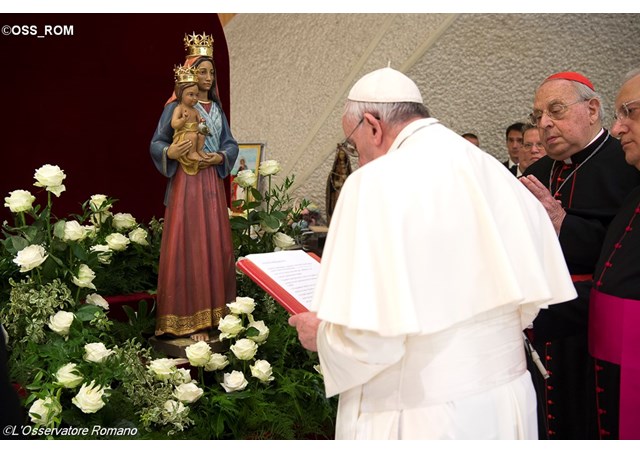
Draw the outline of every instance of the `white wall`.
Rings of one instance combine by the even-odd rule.
[[[326,179],[331,167],[336,144],[344,138],[340,121],[345,97],[354,81],[366,73],[387,65],[404,72],[416,81],[433,116],[457,132],[473,132],[480,136],[481,148],[500,159],[506,158],[504,131],[513,122],[527,120],[536,86],[551,73],[566,70],[582,72],[589,77],[605,100],[605,109],[609,114],[621,79],[628,70],[640,64],[640,14],[239,14],[224,27],[230,56],[232,129],[238,142],[265,142],[265,158],[280,160],[285,172],[296,176],[296,195],[313,201],[323,209]]]

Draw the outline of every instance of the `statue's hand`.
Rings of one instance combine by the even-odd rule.
[[[188,152],[192,145],[192,142],[189,140],[184,140],[178,143],[172,143],[167,150],[167,157],[174,160],[179,158],[183,155]]]

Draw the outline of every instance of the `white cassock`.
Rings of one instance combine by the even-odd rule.
[[[537,439],[536,398],[526,366],[522,333],[542,308],[577,297],[554,230],[545,209],[501,163],[431,118],[411,122],[398,136],[388,153],[351,174],[341,192],[327,239],[312,308],[321,320],[317,340],[327,397],[340,394],[336,433],[338,439]]]

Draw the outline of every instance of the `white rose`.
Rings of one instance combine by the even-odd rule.
[[[176,384],[180,384],[187,383],[192,381],[191,373],[189,369],[182,368],[178,368],[174,373],[172,378],[172,382]]]
[[[281,232],[279,232],[274,235],[273,240],[274,246],[279,248],[283,250],[286,250],[295,246],[296,245],[294,239],[287,235]]]
[[[85,264],[81,264],[79,268],[77,276],[72,276],[72,282],[79,287],[90,288],[95,290],[96,288],[92,282],[96,275],[94,271]]]
[[[20,266],[20,272],[27,272],[37,267],[45,261],[48,256],[44,248],[40,245],[30,245],[18,252],[13,262],[19,266]]]
[[[254,365],[250,365],[250,368],[252,376],[258,379],[263,382],[268,382],[274,380],[274,378],[272,375],[272,368],[269,362],[265,360],[257,360]]]
[[[244,188],[251,187],[255,185],[257,181],[257,177],[255,173],[251,170],[243,170],[238,172],[234,180],[238,185]]]
[[[135,218],[130,214],[128,213],[118,213],[113,216],[112,222],[112,226],[118,231],[129,230],[136,226],[137,222]]]
[[[69,312],[63,311],[59,311],[54,315],[52,315],[49,319],[48,325],[51,330],[60,335],[65,337],[69,334],[70,327],[74,319],[74,314]]]
[[[266,160],[260,164],[259,169],[259,174],[265,176],[274,175],[278,173],[281,169],[280,164],[275,160]]]
[[[83,381],[83,377],[77,369],[77,365],[73,363],[68,363],[61,367],[56,373],[56,381],[64,387],[71,389],[76,387]]]
[[[248,314],[253,312],[255,308],[255,303],[253,298],[247,297],[236,297],[235,301],[231,303],[227,304],[232,314]]]
[[[234,315],[230,314],[221,319],[218,326],[219,331],[221,332],[219,336],[220,339],[232,338],[236,337],[239,333],[243,331],[244,329],[242,322],[240,318]]]
[[[184,403],[192,403],[198,400],[203,395],[204,391],[192,382],[181,384],[174,389],[173,396],[175,397],[180,401]]]
[[[35,401],[29,410],[29,415],[32,422],[37,425],[44,426],[48,426],[53,423],[53,418],[60,414],[62,410],[59,400],[52,397],[47,397],[44,399],[39,399]]]
[[[213,353],[208,363],[204,366],[205,371],[214,371],[223,369],[230,363],[225,355],[218,353]]]
[[[84,230],[85,229],[87,238],[88,237],[93,238],[96,236],[97,232],[97,227],[94,225],[83,225]]]
[[[85,361],[96,363],[100,363],[106,360],[110,355],[114,354],[114,351],[107,349],[104,344],[100,342],[90,343],[84,346],[85,352],[83,357]]]
[[[95,213],[90,216],[90,219],[93,224],[97,226],[100,226],[105,223],[108,218],[112,215],[109,211],[103,211],[101,212]]]
[[[109,310],[109,305],[107,301],[100,295],[96,293],[95,293],[88,295],[86,298],[86,303],[92,305],[94,305],[102,308],[106,310]]]
[[[225,373],[221,385],[228,394],[235,391],[241,391],[247,386],[248,382],[241,371],[234,371],[231,373]]]
[[[189,361],[192,366],[205,366],[209,361],[211,357],[212,352],[210,347],[205,341],[200,341],[196,343],[185,348],[185,352]]]
[[[148,232],[142,228],[138,227],[127,234],[131,242],[137,243],[137,244],[145,246],[149,245],[147,240]]]
[[[251,360],[255,355],[258,349],[258,345],[253,340],[246,338],[237,341],[230,349],[238,359],[243,360]]]
[[[98,261],[104,264],[109,264],[111,260],[112,255],[112,251],[108,245],[101,244],[99,245],[95,245],[89,248],[92,252],[96,252],[98,256]]]
[[[92,211],[95,212],[103,211],[109,209],[110,205],[108,201],[107,196],[102,194],[96,194],[91,196],[89,204]]]
[[[176,372],[176,362],[174,359],[164,358],[160,358],[151,361],[148,365],[148,369],[152,371],[156,377],[160,380],[167,380],[171,379]]]
[[[34,177],[37,182],[33,184],[38,187],[45,187],[47,191],[48,191],[59,197],[61,193],[66,189],[62,182],[66,177],[65,173],[57,166],[47,164],[36,170]]]
[[[120,233],[113,233],[106,236],[105,240],[110,249],[117,251],[122,251],[126,249],[130,241],[127,237]]]
[[[96,384],[94,380],[89,384],[83,384],[76,396],[72,399],[72,403],[79,408],[84,413],[94,413],[100,410],[106,404],[102,397],[105,395],[105,388]]]
[[[31,210],[33,202],[35,201],[35,197],[29,191],[23,190],[16,190],[9,193],[9,197],[5,197],[5,204],[4,206],[9,208],[11,212],[17,213]]]
[[[164,409],[168,414],[172,415],[176,415],[182,413],[186,408],[183,404],[183,403],[178,401],[172,400],[167,400],[164,404]]]
[[[84,239],[87,235],[87,230],[76,221],[74,220],[65,222],[64,227],[64,232],[63,239],[65,242],[72,241],[80,241]]]
[[[248,334],[246,336],[254,341],[258,344],[263,344],[269,336],[269,328],[265,325],[264,321],[260,320],[261,321],[254,321],[248,324],[249,329],[252,327],[258,330],[258,334],[254,335]]]

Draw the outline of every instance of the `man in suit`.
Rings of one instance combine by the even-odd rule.
[[[524,124],[520,122],[513,123],[506,130],[506,143],[508,155],[508,159],[502,163],[518,178],[521,174],[518,168],[519,158],[519,153],[523,143],[523,130]]]

